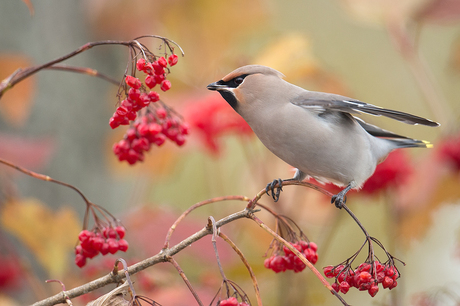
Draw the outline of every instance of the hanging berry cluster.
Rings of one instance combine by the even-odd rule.
[[[275,254],[264,260],[264,266],[268,269],[272,269],[275,273],[284,272],[287,270],[292,270],[297,273],[303,271],[306,267],[305,263],[302,262],[301,259],[290,250],[284,246],[283,247],[284,256],[279,253]],[[294,247],[305,256],[307,260],[313,264],[317,263],[318,257],[317,250],[317,246],[314,242],[298,241],[300,242],[290,244]]]
[[[286,240],[306,258],[310,263],[315,264],[318,260],[317,247],[316,243],[310,241],[297,224],[291,219],[285,216],[276,213],[264,205],[256,204],[260,207],[266,210],[274,216],[275,216],[277,234],[278,234]],[[284,272],[287,270],[292,270],[297,273],[302,271],[306,268],[306,264],[288,248],[276,240],[273,240],[268,250],[272,250],[272,255],[265,259],[264,264],[265,268],[273,270],[275,273]]]
[[[385,290],[387,288],[391,290],[397,286],[397,280],[400,276],[398,269],[394,265],[391,261],[384,264],[380,263],[377,259],[372,263],[365,262],[361,264],[354,270],[342,264],[335,266],[328,266],[323,269],[325,276],[329,278],[335,278],[335,283],[331,285],[335,291],[346,294],[352,286],[361,291],[367,291],[373,298],[379,290],[379,285],[380,283]]]
[[[87,258],[92,258],[100,254],[105,255],[109,254],[114,254],[118,251],[126,252],[128,248],[128,242],[124,239],[125,233],[125,228],[120,225],[114,227],[113,226],[101,228],[98,227],[91,231],[87,230],[82,230],[79,235],[79,243],[75,248],[75,264],[80,268],[84,266]]]
[[[150,57],[138,59],[136,63],[136,69],[146,75],[144,82],[133,75],[127,75],[125,79],[125,85],[122,86],[125,97],[120,103],[109,122],[110,126],[114,129],[121,125],[131,125],[122,140],[114,144],[113,151],[120,161],[126,161],[131,165],[144,160],[144,152],[149,151],[152,145],[161,146],[168,138],[181,147],[185,142],[185,138],[188,133],[188,126],[177,113],[160,101],[160,94],[152,89],[158,85],[162,91],[168,91],[171,87],[171,82],[166,78],[170,71],[168,67],[176,65],[179,57],[175,54],[171,54],[168,58],[162,57],[157,58],[153,55],[149,53]]]

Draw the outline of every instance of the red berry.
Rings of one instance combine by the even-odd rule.
[[[128,112],[126,117],[130,120],[132,120],[136,119],[137,115],[138,114],[134,111],[129,111],[131,112]]]
[[[97,236],[90,239],[91,241],[92,248],[95,250],[100,251],[105,241],[102,237],[98,236]]]
[[[121,125],[121,122],[117,120],[113,117],[111,119],[110,117],[109,124],[112,129],[114,129]]]
[[[111,227],[107,227],[106,230],[106,237],[109,238],[117,238],[117,233],[115,229]]]
[[[111,254],[115,254],[118,250],[118,242],[117,240],[113,238],[109,238],[108,240],[107,238],[108,249]]]
[[[116,231],[120,239],[123,239],[125,235],[126,230],[125,229],[123,226],[120,225],[115,227],[115,231]]]
[[[358,271],[365,271],[369,272],[371,268],[371,265],[370,264],[365,262],[366,263],[362,263],[358,266],[357,270],[358,268]]]
[[[281,256],[284,258],[285,264],[285,269],[288,270],[294,270],[295,268],[294,259],[294,255],[293,254],[286,256]]]
[[[81,245],[77,245],[75,248],[75,252],[76,256],[78,254],[82,254],[83,251]]]
[[[162,131],[162,126],[156,123],[152,123],[148,124],[149,133],[152,135],[156,135]]]
[[[163,80],[161,83],[161,87],[160,87],[162,91],[166,91],[170,89],[171,87],[171,82],[168,80]]]
[[[188,135],[189,133],[189,125],[187,123],[183,123],[179,125],[179,130],[182,135]]]
[[[184,136],[180,134],[178,134],[175,139],[176,144],[179,146],[181,146],[185,144],[186,140]]]
[[[394,280],[392,285],[391,285],[388,287],[390,290],[396,287],[397,286],[397,282],[398,281]]]
[[[128,249],[128,243],[125,239],[122,239],[118,240],[118,249],[123,252],[126,252]]]
[[[159,84],[165,79],[165,78],[164,74],[156,74],[154,75],[156,83]]]
[[[140,91],[139,89],[131,88],[130,88],[128,92],[128,95],[129,99],[136,101],[139,100],[140,96]]]
[[[83,247],[82,251],[83,249],[82,255],[83,255],[88,258],[92,258],[98,255],[99,253],[100,252],[92,248],[89,248],[87,249]]]
[[[83,268],[81,267],[85,266],[86,262],[86,257],[84,255],[78,254],[77,254],[75,258],[75,263],[78,267]]]
[[[82,242],[89,239],[89,238],[93,237],[94,233],[88,230],[82,230],[79,234],[78,239]]]
[[[345,267],[345,266],[341,264],[341,265],[336,266],[334,270],[333,269],[333,273],[334,277],[338,275]]]
[[[372,296],[370,297],[374,297],[377,293],[379,290],[379,288],[377,284],[375,284],[371,286],[368,290],[368,293]]]
[[[349,291],[350,287],[350,284],[347,282],[346,281],[342,281],[339,286],[339,290],[344,294],[345,294]]]
[[[270,266],[272,270],[276,273],[282,272],[286,271],[286,259],[282,256],[275,256],[270,263]]]
[[[125,108],[128,112],[132,110],[133,106],[133,104],[131,100],[126,99],[121,102],[121,106]]]
[[[238,306],[238,301],[235,297],[231,297],[225,300],[220,301],[219,306]]]
[[[169,65],[172,66],[176,65],[178,61],[178,56],[175,54],[173,54],[169,56],[168,61]]]
[[[154,69],[151,63],[146,63],[143,71],[147,74],[152,75],[154,71]]]
[[[152,63],[153,68],[156,75],[163,75],[165,72],[164,67],[160,65],[161,64],[157,61],[156,61]]]
[[[384,289],[391,287],[393,285],[394,281],[391,277],[387,276],[385,276],[382,282],[382,285]]]
[[[268,269],[272,268],[271,267],[270,263],[271,261],[275,256],[276,255],[272,255],[271,257],[265,259],[264,262],[264,267]]]
[[[100,252],[103,256],[108,254],[109,252],[109,245],[106,241],[101,248]]]
[[[378,273],[383,271],[384,269],[384,265],[382,265],[379,261],[375,261],[374,264],[375,271]]]
[[[156,102],[160,100],[160,97],[158,93],[154,91],[150,91],[148,94],[148,96],[151,102]]]
[[[143,71],[145,68],[146,62],[144,58],[140,58],[139,60],[138,58],[138,62],[137,60],[136,66],[139,71]]]
[[[333,290],[337,292],[341,291],[340,290],[339,284],[334,282],[332,285]]]
[[[324,274],[327,278],[331,278],[335,276],[334,275],[333,271],[334,267],[331,265],[329,266],[327,266],[323,268],[323,272]]]
[[[158,108],[156,111],[156,115],[161,119],[162,119],[166,118],[167,114],[167,113],[166,109],[162,108]]]
[[[150,75],[149,75],[145,78],[145,82],[146,86],[150,88],[150,89],[156,86],[157,83],[154,76]]]
[[[295,273],[303,271],[306,267],[306,265],[299,257],[295,256],[293,256],[294,270]]]
[[[162,134],[159,134],[154,136],[153,143],[154,143],[158,146],[164,145],[162,144],[165,142],[166,138],[167,137]]]
[[[380,272],[378,272],[377,275],[376,279],[378,283],[382,283],[385,277],[386,277],[384,272],[382,271]]]
[[[159,65],[163,67],[164,68],[166,68],[168,64],[165,58],[164,57],[160,57],[157,61]]]
[[[364,271],[360,273],[359,276],[361,282],[366,283],[364,282],[369,282],[372,277],[373,276],[369,273],[365,271]]]
[[[317,252],[317,250],[318,248],[316,243],[312,242],[310,242],[309,245],[310,249],[311,249],[316,252]]]
[[[131,87],[137,89],[139,89],[141,87],[141,83],[139,79],[133,76],[129,75],[127,75],[125,79],[126,84]]]

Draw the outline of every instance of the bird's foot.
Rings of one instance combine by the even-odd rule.
[[[341,209],[346,202],[347,199],[345,193],[341,192],[340,192],[336,195],[332,196],[331,201],[331,203],[334,203],[337,208]]]
[[[265,188],[267,194],[270,196],[270,192],[273,199],[276,203],[279,200],[280,194],[282,190],[282,182],[284,182],[280,179],[276,179],[269,183],[267,184],[266,189]],[[276,187],[276,192],[275,190]]]

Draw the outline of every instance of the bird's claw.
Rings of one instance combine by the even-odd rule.
[[[269,183],[267,184],[266,189],[265,188],[267,194],[270,196],[270,192],[271,190],[271,195],[275,203],[276,202],[279,200],[280,194],[282,190],[282,182],[284,182],[280,179],[276,179]],[[276,192],[275,190],[276,187]]]
[[[347,198],[342,192],[340,192],[336,195],[332,196],[331,200],[331,204],[334,203],[337,208],[341,209],[346,202]]]

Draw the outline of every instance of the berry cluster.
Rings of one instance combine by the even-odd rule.
[[[329,278],[335,277],[335,283],[331,285],[335,291],[346,294],[352,286],[361,291],[367,291],[373,298],[379,290],[378,284],[382,284],[382,288],[394,289],[397,285],[397,278],[399,278],[399,272],[395,266],[391,264],[382,264],[378,261],[374,261],[373,263],[368,263],[366,262],[361,264],[354,270],[341,264],[337,266],[328,266],[323,268],[325,276]]]
[[[145,79],[145,87],[139,79],[131,75],[126,75],[125,82],[129,89],[125,92],[126,96],[109,121],[110,126],[114,129],[121,125],[128,125],[130,121],[134,120],[137,116],[137,112],[146,107],[152,103],[159,101],[160,98],[158,93],[154,91],[147,91],[147,89],[145,88],[152,89],[159,83],[161,91],[168,91],[171,87],[171,82],[166,79],[168,62],[171,67],[176,64],[178,59],[177,55],[172,54],[167,61],[164,57],[160,57],[159,59],[152,62],[148,62],[143,58],[139,59],[136,64],[137,70],[144,72],[147,75]]]
[[[106,255],[109,253],[114,254],[118,251],[126,252],[128,248],[128,242],[123,238],[125,235],[125,228],[120,225],[115,227],[105,227],[102,229],[97,229],[93,231],[86,230],[82,230],[78,236],[80,244],[75,247],[75,255],[76,253],[75,261],[76,265],[81,268],[86,264],[86,259],[95,257],[99,254]]]
[[[114,129],[121,125],[132,125],[130,129],[126,132],[124,139],[114,145],[113,150],[120,161],[126,161],[131,165],[139,161],[143,161],[144,157],[143,153],[149,150],[152,144],[160,146],[168,139],[181,146],[185,143],[185,137],[188,133],[188,128],[186,124],[182,123],[182,119],[164,104],[160,100],[160,96],[158,92],[151,90],[158,84],[163,92],[171,89],[171,82],[166,79],[169,72],[168,63],[170,67],[176,65],[179,57],[173,53],[168,58],[162,57],[151,61],[141,58],[136,62],[136,69],[146,74],[144,82],[132,75],[127,75],[125,79],[126,85],[123,86],[125,92],[126,98],[122,100],[108,123]]]
[[[284,272],[287,270],[292,270],[297,273],[303,271],[306,266],[299,257],[298,257],[290,250],[287,247],[283,246],[284,255],[275,254],[268,258],[264,262],[264,266],[268,269],[272,269],[275,273]],[[300,241],[296,243],[291,243],[292,246],[296,248],[299,252],[303,253],[307,260],[313,264],[314,264],[318,261],[317,247],[316,243],[312,242]]]
[[[225,300],[221,300],[218,306],[248,306],[250,305],[244,302],[238,302],[238,301],[235,297],[231,297]]]
[[[150,110],[137,120],[134,123],[127,131],[123,139],[113,145],[113,151],[120,161],[126,161],[131,165],[137,162],[144,160],[144,152],[149,151],[152,145],[161,146],[167,138],[174,142],[181,147],[185,142],[185,137],[188,133],[188,124],[181,122],[180,118],[176,116],[170,111],[162,106],[154,110]]]

